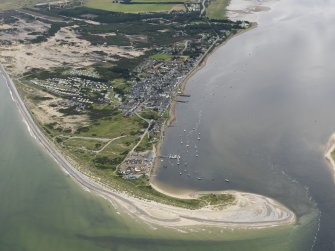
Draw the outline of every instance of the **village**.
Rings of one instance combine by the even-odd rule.
[[[166,118],[162,115],[168,111],[172,100],[183,103],[187,103],[187,95],[180,94],[178,87],[185,77],[204,55],[204,48],[209,48],[211,44],[215,41],[214,38],[209,39],[204,38],[198,41],[201,46],[202,50],[196,58],[187,57],[182,55],[182,51],[186,51],[187,47],[181,49],[179,53],[175,49],[169,49],[163,48],[155,54],[162,56],[157,59],[149,58],[134,69],[134,77],[128,81],[131,88],[129,93],[125,93],[121,100],[120,95],[113,92],[113,87],[109,87],[107,83],[98,82],[100,81],[84,79],[88,77],[92,79],[99,77],[98,74],[86,71],[74,70],[70,71],[72,76],[65,78],[52,78],[41,81],[37,79],[31,80],[33,84],[65,99],[69,100],[68,107],[75,107],[76,112],[85,112],[89,105],[96,103],[112,103],[111,94],[114,93],[114,98],[118,98],[118,102],[112,104],[126,116],[131,116],[135,114],[139,114],[145,110],[154,111],[161,116],[156,118],[155,122],[148,132],[154,140],[158,140],[161,128]],[[138,151],[130,152],[124,160],[119,166],[119,173],[126,179],[132,179],[140,177],[143,175],[149,175],[153,164],[154,154],[150,148],[143,151]],[[172,57],[172,53],[177,54]]]
[[[34,112],[43,120],[42,125],[52,139],[69,152],[90,166],[90,171],[112,170],[119,176],[129,180],[149,176],[156,156],[153,148],[161,139],[161,131],[168,117],[172,101],[187,105],[188,97],[180,88],[182,83],[214,47],[241,29],[247,28],[250,24],[243,22],[233,22],[226,20],[211,21],[198,15],[199,10],[194,7],[188,13],[176,12],[165,14],[140,14],[140,20],[132,14],[123,14],[107,13],[96,10],[65,8],[62,1],[46,5],[37,5],[38,9],[32,9],[5,13],[3,19],[3,28],[0,32],[6,35],[0,42],[3,44],[4,64],[17,65],[12,70],[12,74],[17,76],[29,100]],[[12,29],[25,20],[30,22],[29,31]],[[24,64],[12,64],[21,58],[25,58]],[[50,53],[39,54],[42,47]],[[11,56],[16,49],[18,58]],[[27,46],[28,51],[22,50],[22,46]],[[77,53],[80,48],[86,53]],[[104,128],[112,128],[116,131],[110,131]],[[9,40],[16,42],[6,45]],[[16,39],[20,35],[22,39]]]

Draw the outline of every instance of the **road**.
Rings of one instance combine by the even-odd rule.
[[[202,9],[201,7],[200,17],[203,16],[206,10],[206,8],[205,4],[207,0],[203,0],[201,1]]]

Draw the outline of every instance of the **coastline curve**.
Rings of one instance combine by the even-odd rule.
[[[275,200],[259,195],[248,193],[233,191],[225,191],[235,197],[235,202],[223,208],[212,207],[208,206],[197,210],[186,209],[136,198],[122,192],[112,190],[98,181],[94,180],[77,170],[55,147],[42,132],[35,122],[20,96],[13,82],[10,78],[2,65],[0,65],[0,69],[1,75],[7,86],[25,122],[29,128],[29,132],[45,149],[55,160],[65,173],[72,178],[86,190],[91,191],[97,194],[112,202],[116,202],[120,208],[124,209],[136,218],[140,218],[145,222],[156,225],[167,227],[184,227],[198,225],[202,225],[233,228],[256,228],[271,227],[283,225],[292,224],[296,222],[296,217],[293,212]]]

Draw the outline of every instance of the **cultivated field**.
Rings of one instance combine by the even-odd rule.
[[[183,0],[163,0],[165,1],[159,0],[137,0],[131,1],[134,3],[132,4],[127,4],[113,3],[113,1],[107,0],[87,0],[85,4],[86,7],[90,7],[91,8],[111,11],[120,12],[132,13],[147,12],[167,12],[173,9],[183,8]],[[145,2],[155,2],[152,4],[142,4]],[[164,4],[159,4],[156,2],[164,2]],[[136,2],[141,2],[141,4],[136,4]],[[175,2],[180,2],[180,4],[175,4]],[[167,2],[172,2],[168,4]]]

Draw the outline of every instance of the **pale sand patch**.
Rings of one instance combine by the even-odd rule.
[[[23,91],[32,95],[40,97],[46,97],[51,98],[47,100],[43,100],[36,102],[32,102],[32,100],[25,100],[26,104],[29,108],[29,109],[34,115],[38,122],[42,125],[53,123],[57,123],[61,127],[65,129],[71,129],[72,132],[76,131],[80,127],[89,126],[89,118],[86,114],[78,115],[73,115],[65,116],[57,110],[61,107],[54,107],[50,105],[60,102],[58,103],[64,102],[64,99],[57,97],[46,92],[35,88],[34,89],[26,87],[27,88],[22,88],[22,92]]]
[[[30,33],[35,32],[42,33],[46,31],[50,28],[50,24],[47,24],[37,20],[35,20],[27,22],[26,20],[19,18],[16,17],[17,21],[11,24],[3,24],[5,23],[0,24],[0,40],[5,40],[9,41],[14,44],[18,42],[20,40],[31,40],[37,37],[37,35],[33,35]],[[8,29],[12,30],[10,32],[6,32],[6,30],[10,30]]]
[[[335,132],[330,138],[326,146],[325,154],[325,158],[329,161],[331,169],[332,172],[334,177],[334,182],[335,180],[335,162],[332,156],[332,152],[334,152],[335,148]]]
[[[12,28],[12,26],[8,24],[0,24],[0,31],[10,29]]]
[[[177,11],[186,11],[186,7],[184,5],[178,4],[180,5],[176,5],[172,8],[171,9],[169,12],[175,11],[179,12]]]
[[[4,46],[0,52],[0,62],[6,66],[13,66],[11,69],[12,74],[17,76],[22,74],[33,68],[48,69],[55,67],[62,67],[66,65],[73,65],[76,67],[84,67],[89,66],[97,62],[107,60],[117,60],[117,57],[136,57],[143,54],[143,50],[136,50],[130,47],[112,46],[98,46],[93,45],[88,41],[79,38],[73,29],[76,27],[64,27],[54,36],[48,39],[48,41],[38,44],[27,45],[23,44],[8,46]],[[103,52],[103,55],[96,52]]]
[[[125,194],[121,200],[112,196],[106,196],[116,201],[124,208],[135,216],[140,218],[146,222],[167,227],[183,227],[201,225],[214,226],[230,228],[257,228],[272,227],[282,225],[292,224],[296,222],[295,214],[275,200],[259,195],[235,191],[225,191],[226,194],[232,194],[235,198],[235,202],[230,205],[222,207],[209,206],[194,210],[181,208],[135,198]]]

